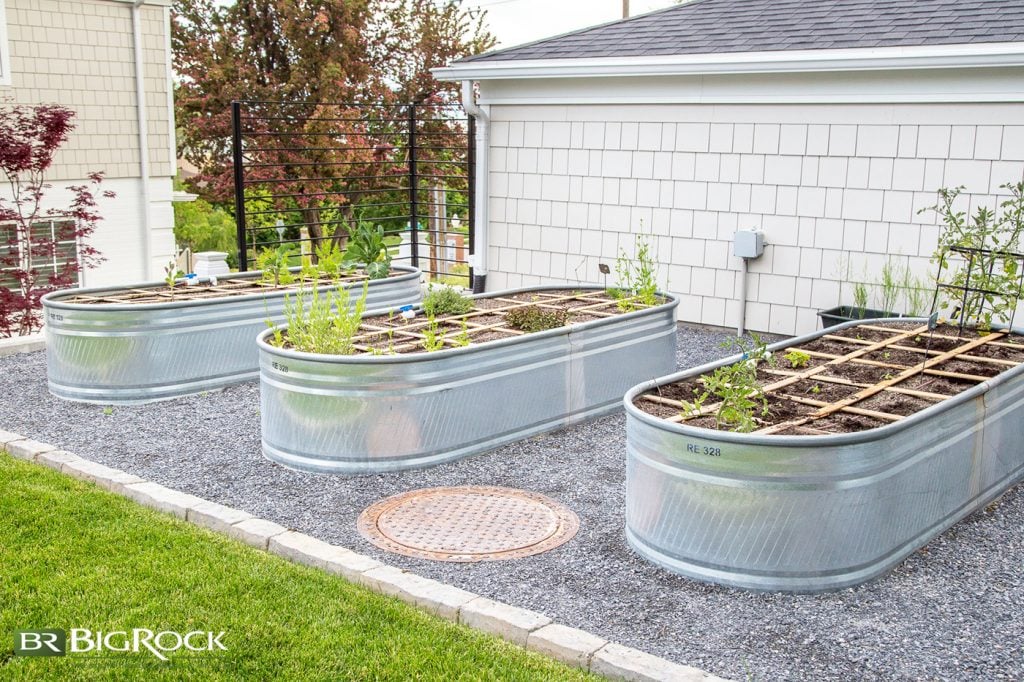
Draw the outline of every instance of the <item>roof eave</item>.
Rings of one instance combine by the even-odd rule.
[[[536,60],[502,60],[455,63],[431,71],[437,79],[449,81],[547,78],[588,78],[642,76],[660,76],[890,70],[956,68],[1009,67],[1024,66],[1024,42],[966,44],[825,50],[779,51],[632,57],[613,57]]]

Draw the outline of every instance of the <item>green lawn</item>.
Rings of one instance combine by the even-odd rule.
[[[392,598],[377,595],[334,576],[288,562],[38,466],[13,459],[0,452],[0,680],[146,679],[373,680],[588,680],[588,676],[496,639],[427,615]],[[49,658],[14,656],[14,630],[57,629],[187,631],[198,630],[223,631],[227,651],[191,653],[178,650],[163,663],[148,653],[81,653]]]

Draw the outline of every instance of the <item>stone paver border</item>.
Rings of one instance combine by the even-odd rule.
[[[581,630],[558,624],[543,614],[498,602],[381,562],[348,549],[328,543],[238,510],[166,487],[11,432],[0,430],[0,451],[19,459],[35,462],[151,507],[292,561],[330,572],[378,593],[392,596],[441,618],[494,635],[564,663],[610,679],[644,682],[722,682],[720,678],[693,667],[677,664],[633,648],[626,647]],[[11,347],[0,345],[0,355],[42,349],[42,340],[34,340]]]

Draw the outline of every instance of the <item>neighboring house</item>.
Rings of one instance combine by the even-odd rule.
[[[752,265],[746,293],[746,323],[751,329],[791,334],[816,329],[815,310],[853,301],[847,281],[876,278],[887,258],[924,275],[939,232],[935,215],[917,211],[935,204],[938,188],[965,185],[972,204],[991,203],[999,185],[1024,178],[1024,4],[1018,0],[702,0],[523,46],[472,56],[435,71],[437,77],[466,84],[478,83],[482,120],[478,126],[478,274],[486,274],[486,289],[564,281],[600,281],[598,262],[611,263],[622,248],[631,254],[635,232],[650,230],[671,291],[681,294],[680,319],[717,325],[736,326],[740,314],[739,259],[732,256],[732,238],[737,229],[762,229],[770,246]]]
[[[76,111],[74,132],[59,152],[47,178],[54,187],[47,192],[47,205],[68,206],[66,186],[85,183],[90,172],[101,171],[106,175],[100,190],[114,190],[116,198],[98,198],[102,219],[91,241],[107,260],[99,268],[83,272],[83,284],[90,286],[135,282],[155,278],[174,254],[172,196],[175,157],[169,22],[170,0],[0,0],[0,100],[25,105],[56,103]],[[9,198],[8,186],[0,183],[0,193]],[[139,70],[143,76],[141,85],[136,78]]]

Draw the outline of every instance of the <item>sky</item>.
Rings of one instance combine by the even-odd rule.
[[[487,23],[491,32],[499,41],[499,47],[508,47],[615,20],[622,17],[622,0],[464,0],[463,6],[468,9],[480,8],[487,11]],[[630,0],[630,14],[635,15],[666,7],[673,4],[672,0]]]

